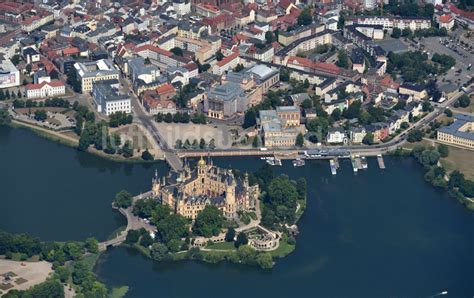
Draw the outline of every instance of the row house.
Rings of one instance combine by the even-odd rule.
[[[233,70],[240,62],[239,52],[234,52],[228,56],[223,58],[221,61],[217,61],[215,65],[212,68],[212,73],[217,75],[221,75],[227,72]]]

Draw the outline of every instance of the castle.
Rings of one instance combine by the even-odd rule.
[[[229,219],[236,218],[238,211],[245,211],[254,210],[259,196],[259,189],[258,185],[250,186],[247,173],[244,178],[237,178],[231,171],[214,166],[211,159],[206,162],[202,157],[197,164],[196,169],[192,170],[186,161],[183,171],[177,172],[172,172],[167,178],[159,179],[157,172],[152,180],[152,190],[153,196],[163,204],[167,205],[178,214],[182,215],[187,218],[194,220],[201,211],[208,205],[212,205],[222,210],[225,217]]]

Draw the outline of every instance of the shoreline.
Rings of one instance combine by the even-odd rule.
[[[37,126],[17,120],[12,119],[11,123],[7,125],[13,129],[23,129],[28,130],[32,132],[36,135],[43,138],[61,145],[64,145],[68,147],[73,148],[77,150],[79,141],[73,138],[58,132],[53,131]],[[107,154],[101,151],[88,149],[87,151],[81,151],[103,159],[115,162],[133,164],[150,164],[158,162],[164,161],[164,159],[155,159],[151,161],[147,161],[137,157],[128,159],[123,157],[116,154],[113,155]]]

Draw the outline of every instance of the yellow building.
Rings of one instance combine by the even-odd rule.
[[[467,148],[474,149],[474,116],[463,114],[455,114],[455,121],[451,125],[444,127],[440,128],[437,133],[437,140],[442,142]]]
[[[195,170],[191,170],[188,164],[185,165],[184,170],[178,173],[172,172],[168,178],[168,183],[164,177],[161,181],[156,174],[152,182],[153,187],[152,189],[153,195],[164,204],[168,205],[178,214],[194,220],[199,213],[208,205],[213,205],[220,209],[227,218],[237,218],[237,211],[246,211],[255,209],[259,194],[258,184],[250,187],[247,174],[243,179],[235,177],[231,170],[222,169],[213,165],[212,161],[207,162],[201,157]]]

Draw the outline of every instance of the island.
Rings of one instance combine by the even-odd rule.
[[[304,177],[292,182],[286,175],[276,176],[268,165],[253,173],[242,173],[236,170],[226,169],[215,166],[209,157],[206,161],[202,156],[193,169],[187,161],[182,171],[170,171],[168,176],[160,178],[157,171],[152,179],[151,191],[134,197],[126,191],[119,192],[114,202],[114,207],[127,217],[128,223],[127,228],[112,239],[98,246],[103,250],[110,246],[123,244],[137,249],[154,260],[170,260],[195,259],[213,263],[224,260],[236,263],[242,263],[259,266],[263,268],[270,268],[274,266],[273,258],[287,256],[295,247],[295,236],[298,230],[296,224],[303,213],[306,203],[306,182]]]

